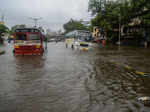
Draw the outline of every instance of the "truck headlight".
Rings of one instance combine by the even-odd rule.
[[[19,45],[15,45],[15,48],[19,48]]]
[[[42,46],[40,45],[36,45],[36,48],[40,48]]]

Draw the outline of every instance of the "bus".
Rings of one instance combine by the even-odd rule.
[[[44,36],[41,31],[37,28],[23,28],[21,29],[16,29],[14,33],[14,48],[13,53],[16,55],[42,55],[44,51],[43,43],[44,37]]]
[[[68,47],[74,49],[86,50],[90,48],[91,44],[90,42],[91,42],[92,37],[90,31],[82,30],[74,30],[74,31],[67,33],[65,36],[66,40],[65,38],[66,47]]]

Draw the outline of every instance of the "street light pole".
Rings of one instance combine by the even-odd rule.
[[[32,19],[34,22],[35,26],[33,27],[37,27],[37,24],[38,20],[43,19],[41,18],[29,18]]]
[[[121,15],[119,13],[119,41],[118,45],[119,43],[119,49],[120,47],[121,41],[121,37],[120,33],[121,29]]]

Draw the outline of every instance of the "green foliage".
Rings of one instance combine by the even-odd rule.
[[[141,22],[140,26],[143,28],[148,27],[150,28],[150,13],[149,15],[150,7],[150,0],[111,0],[106,2],[106,0],[89,0],[89,10],[94,16],[95,14],[95,18],[91,20],[91,27],[97,26],[101,28],[108,34],[113,35],[109,32],[113,33],[113,30],[119,28],[119,22],[121,25],[128,26],[129,24],[129,23],[133,22],[134,17],[135,18],[138,18]]]
[[[4,26],[6,25],[0,24],[0,43],[3,43],[3,41],[1,37],[3,33],[7,33],[9,29],[7,28],[9,27]]]
[[[89,0],[89,8],[88,6],[89,11],[91,11],[94,16],[96,14],[103,11],[104,9],[105,11],[106,0]]]
[[[83,25],[80,21],[76,21],[72,19],[71,20],[63,25],[64,30],[65,28],[65,33],[67,33],[74,30],[87,30],[86,26]]]
[[[100,27],[106,32],[107,32],[113,29],[114,28],[118,27],[119,18],[118,16],[120,12],[120,9],[118,7],[120,4],[117,2],[111,1],[104,4],[106,5],[103,5],[103,11],[102,9],[99,13],[98,11],[94,19],[91,20],[91,22],[92,26],[96,26]]]
[[[9,32],[7,31],[9,30],[8,27],[4,26],[6,25],[0,24],[0,35],[3,33]]]
[[[15,33],[10,30],[9,33],[11,35],[13,35]]]

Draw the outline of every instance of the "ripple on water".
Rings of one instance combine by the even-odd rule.
[[[96,102],[97,105],[101,105],[104,109],[102,112],[113,110],[119,112],[127,112],[131,111],[134,112],[138,111],[142,112],[144,110],[150,110],[150,109],[141,104],[137,101],[137,98],[142,95],[146,95],[143,93],[146,93],[146,88],[149,86],[144,86],[145,82],[144,84],[143,79],[135,74],[124,70],[123,67],[117,66],[116,65],[109,62],[110,61],[101,60],[101,58],[97,59],[99,60],[96,59],[94,64],[93,65],[93,72],[96,74],[94,76],[92,72],[91,75],[93,75],[94,78],[88,78],[88,80],[85,80],[85,85],[86,89],[89,94],[89,98],[93,104],[93,102]],[[144,89],[145,91],[145,92],[143,91]],[[91,77],[93,76],[88,76]],[[148,90],[147,91],[149,94]]]

